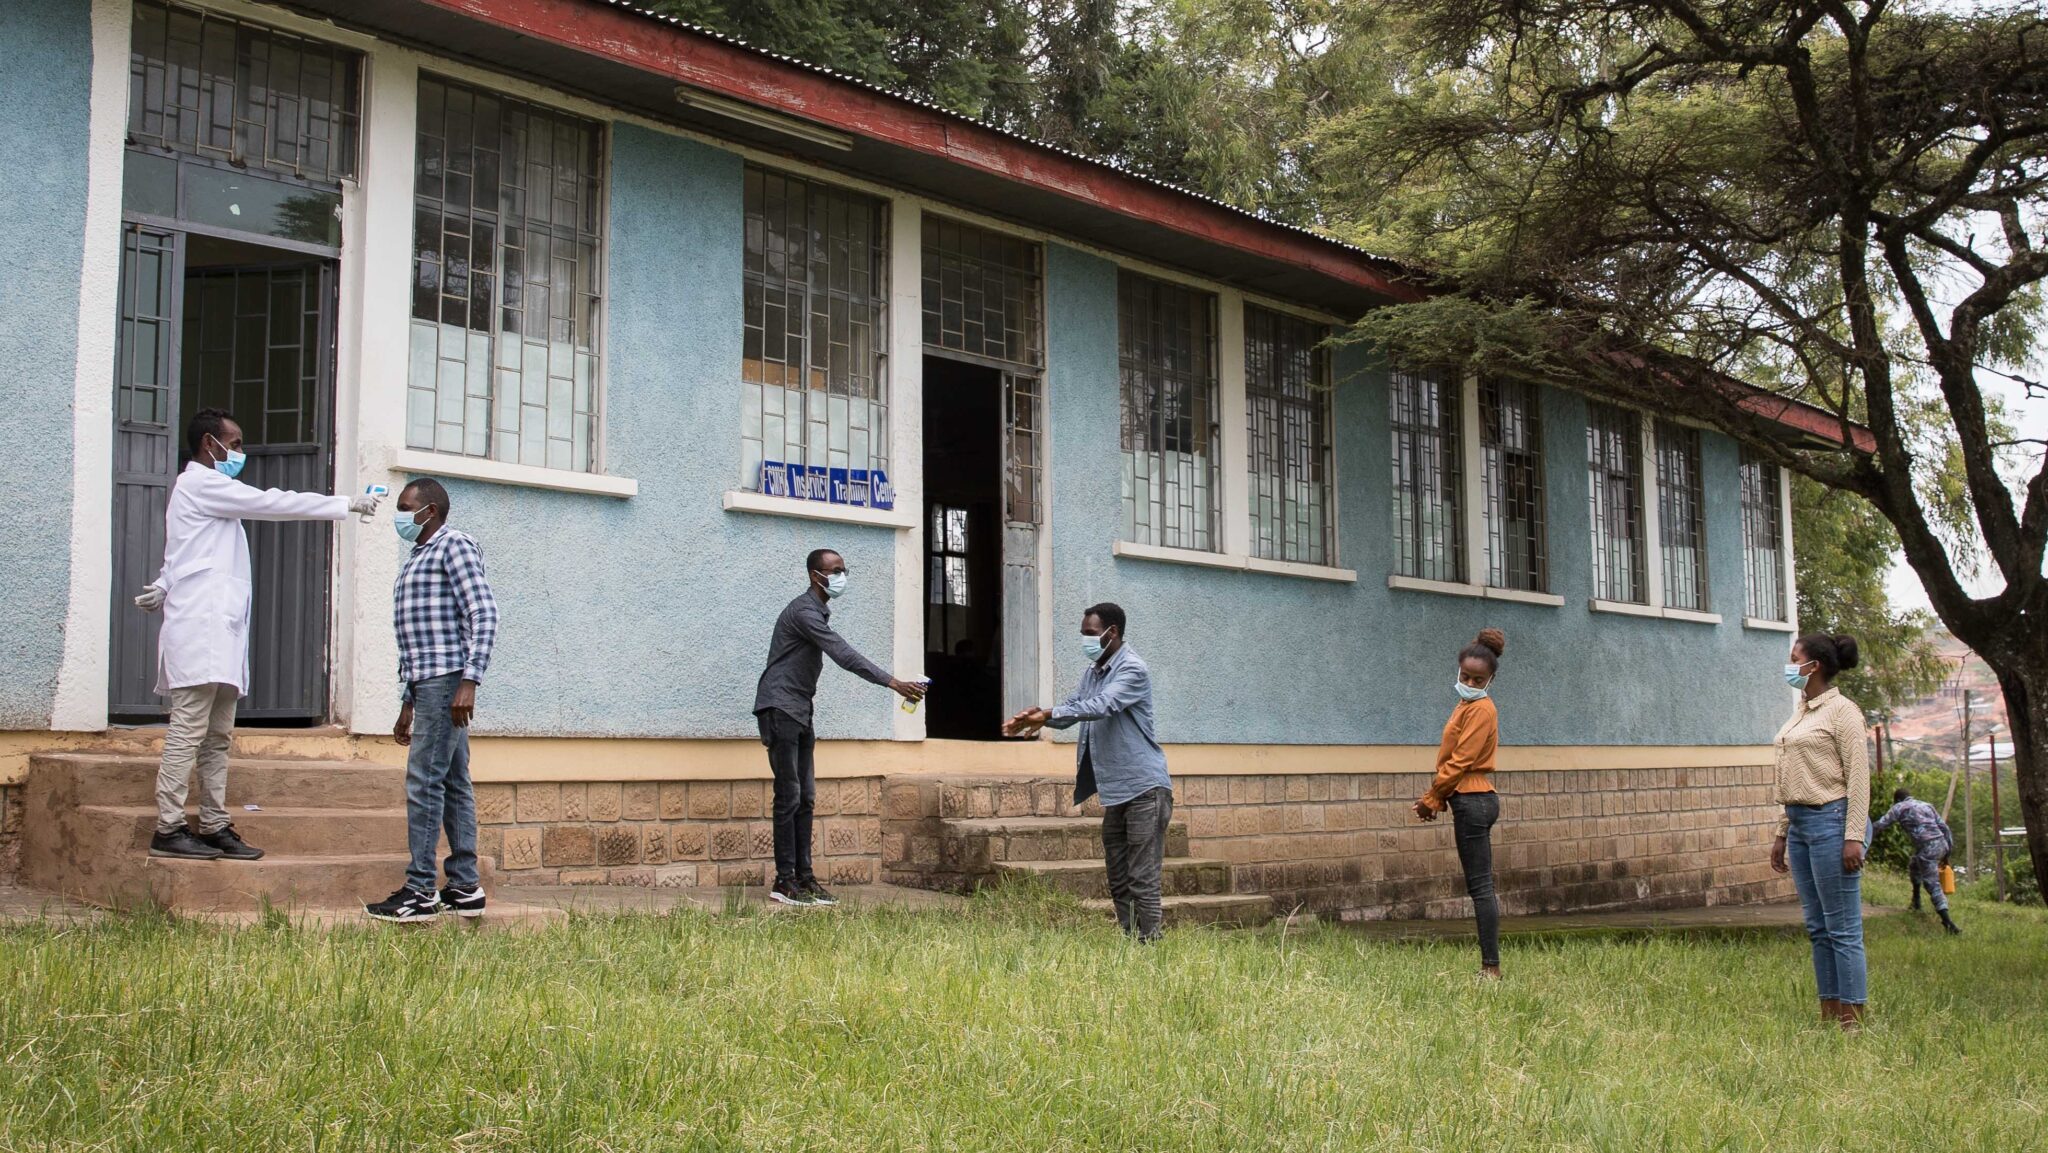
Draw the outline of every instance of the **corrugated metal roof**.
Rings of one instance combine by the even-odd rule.
[[[1415,269],[1314,230],[1270,217],[1128,168],[1122,164],[1054,145],[1037,138],[977,119],[931,101],[910,95],[799,58],[764,49],[743,40],[673,16],[658,13],[625,0],[595,0],[607,6],[679,29],[894,100],[1050,153],[1095,166],[1208,205],[1262,225],[1301,235],[1374,263],[1403,276],[1421,276]]]

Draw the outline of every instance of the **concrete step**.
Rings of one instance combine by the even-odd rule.
[[[1107,899],[1109,895],[1107,875],[1103,863],[1099,860],[1030,861],[999,862],[995,867],[996,877],[1026,875],[1038,877],[1055,889],[1085,899]],[[1162,873],[1163,892],[1168,896],[1215,895],[1230,893],[1231,885],[1229,865],[1223,861],[1193,858],[1167,858]]]
[[[1264,895],[1213,894],[1200,895],[1167,896],[1161,901],[1165,925],[1169,927],[1200,925],[1247,928],[1265,925],[1272,920],[1272,899]],[[1083,901],[1084,906],[1114,917],[1114,908],[1107,899]]]
[[[145,857],[141,876],[152,902],[180,913],[202,915],[253,912],[269,907],[288,911],[348,910],[386,897],[403,883],[408,857],[403,851],[344,855],[300,856],[269,855],[258,861],[193,861]]]
[[[1102,860],[1101,823],[1099,817],[1035,817],[947,819],[941,822],[941,854],[946,867],[968,872],[989,872],[999,863],[1080,860]],[[1167,857],[1185,857],[1189,851],[1186,825],[1176,821],[1168,826]]]
[[[405,851],[407,844],[407,818],[403,809],[311,808],[291,806],[252,812],[240,810],[230,812],[235,828],[245,841],[270,855],[291,856],[351,855],[369,851]],[[155,807],[86,805],[78,810],[84,821],[111,826],[106,837],[95,840],[111,849],[146,851],[157,821]]]
[[[232,812],[252,803],[270,807],[377,809],[404,808],[404,769],[362,762],[234,759],[229,764],[227,803]],[[35,756],[30,774],[62,779],[72,805],[153,806],[158,763],[154,758],[80,755]]]

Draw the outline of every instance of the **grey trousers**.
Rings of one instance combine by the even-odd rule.
[[[228,754],[239,694],[233,685],[209,684],[173,689],[170,694],[171,706],[156,789],[158,812],[157,832],[168,833],[186,828],[185,802],[195,767],[198,775],[199,833],[216,833],[231,822],[225,805]]]
[[[1108,885],[1118,919],[1124,931],[1143,941],[1158,940],[1162,930],[1162,869],[1173,802],[1170,788],[1156,787],[1121,805],[1105,806],[1102,830]]]

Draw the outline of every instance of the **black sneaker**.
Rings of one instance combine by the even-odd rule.
[[[371,918],[386,922],[410,923],[434,920],[440,912],[440,901],[435,893],[422,893],[404,886],[382,902],[365,905],[366,912]]]
[[[168,833],[159,831],[152,836],[148,856],[162,858],[200,860],[215,860],[223,856],[222,850],[196,837],[187,828]]]
[[[450,885],[440,890],[439,903],[444,910],[464,918],[481,918],[486,912],[486,897],[480,885],[469,889],[464,889],[458,886]]]
[[[194,833],[197,840],[218,850],[223,858],[235,860],[252,861],[264,857],[264,850],[249,845],[241,838],[230,823],[214,833]]]
[[[793,882],[778,880],[769,891],[770,900],[789,906],[807,907],[816,903],[809,891]]]
[[[810,899],[812,904],[820,906],[836,906],[839,902],[820,884],[814,878],[803,883],[802,888],[804,892]]]

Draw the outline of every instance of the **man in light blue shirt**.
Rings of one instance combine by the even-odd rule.
[[[1172,788],[1163,751],[1154,734],[1152,690],[1148,665],[1125,643],[1126,616],[1118,605],[1103,602],[1085,611],[1081,629],[1083,652],[1091,662],[1074,693],[1054,709],[1025,709],[1005,725],[1006,736],[1031,735],[1046,727],[1061,729],[1079,725],[1075,803],[1080,804],[1099,792],[1104,811],[1103,832],[1105,864],[1112,901],[1122,928],[1147,943],[1160,937],[1162,919],[1162,870],[1172,806]]]

